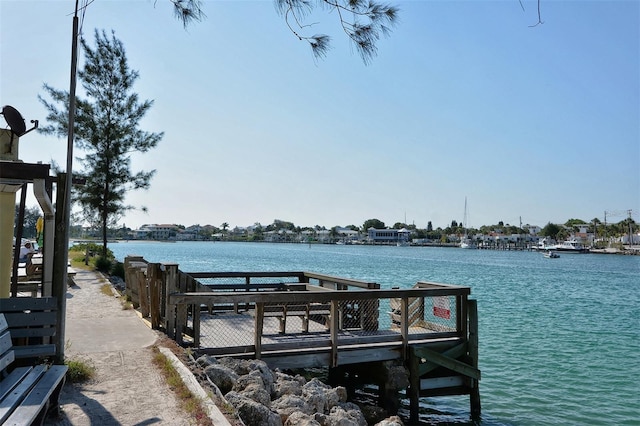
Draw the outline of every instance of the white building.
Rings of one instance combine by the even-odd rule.
[[[404,228],[400,229],[377,229],[372,227],[368,229],[368,233],[367,238],[369,242],[376,243],[385,243],[392,244],[398,243],[405,244],[409,242],[410,231]]]

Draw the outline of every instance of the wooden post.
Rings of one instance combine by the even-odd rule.
[[[187,320],[187,310],[188,306],[185,302],[176,306],[175,333],[175,339],[178,344],[182,346],[184,343],[183,335],[185,331],[185,328]]]
[[[403,355],[403,359],[407,359],[408,352],[409,326],[409,315],[408,310],[409,306],[409,301],[408,297],[402,297],[401,302],[401,330]]]
[[[192,319],[193,325],[193,329],[194,337],[193,335],[194,343],[194,348],[199,348],[200,344],[200,322],[201,306],[199,302],[198,304],[192,305],[193,309],[193,315]]]
[[[164,263],[165,271],[165,329],[168,336],[174,339],[176,338],[176,306],[171,304],[170,305],[169,297],[172,293],[176,293],[178,288],[178,263]]]
[[[134,297],[132,289],[136,279],[135,272],[131,273],[130,268],[137,263],[144,262],[144,257],[135,255],[131,255],[126,257],[124,261],[125,277],[125,294],[129,299],[130,301],[134,302]]]
[[[255,307],[256,310],[255,315],[254,345],[255,347],[255,359],[260,359],[261,355],[261,343],[263,331],[264,315],[264,302],[256,302]]]
[[[467,336],[469,331],[468,326],[468,295],[461,295],[456,297],[456,309],[457,327],[458,335],[463,338]]]
[[[330,331],[331,353],[331,363],[330,367],[338,367],[338,342],[339,318],[339,311],[340,313],[339,304],[340,302],[336,300],[331,300],[330,317]]]
[[[420,388],[419,363],[420,359],[414,352],[412,348],[409,348],[409,356],[408,360],[409,374],[409,380],[410,384],[409,388],[410,410],[410,424],[418,424],[419,416],[419,406]]]
[[[150,301],[149,306],[151,321],[152,329],[158,329],[160,325],[160,310],[161,304],[160,295],[161,273],[161,265],[158,263],[149,263],[148,266],[147,272],[149,279],[149,296]]]
[[[468,352],[471,359],[471,364],[474,368],[478,368],[478,345],[479,341],[478,330],[478,325],[477,300],[467,300],[469,324]],[[481,414],[481,403],[479,389],[479,380],[474,379],[470,379],[471,384],[470,395],[470,408],[472,419],[478,419]]]
[[[138,287],[139,305],[142,318],[147,318],[150,312],[149,307],[149,300],[148,291],[147,278],[146,274],[144,270],[138,268],[136,271],[136,279]]]

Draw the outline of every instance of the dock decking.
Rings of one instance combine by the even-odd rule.
[[[413,288],[397,289],[380,289],[378,284],[305,272],[279,272],[185,273],[179,270],[177,264],[148,264],[140,258],[133,258],[125,267],[127,275],[127,288],[143,314],[180,344],[193,347],[196,352],[216,355],[260,359],[273,368],[289,369],[294,368],[327,367],[336,370],[369,363],[394,360],[403,363],[409,372],[411,385],[407,390],[411,403],[411,418],[417,419],[419,396],[470,394],[471,415],[475,417],[480,414],[477,319],[476,303],[468,298],[471,290],[467,287],[419,281]]]

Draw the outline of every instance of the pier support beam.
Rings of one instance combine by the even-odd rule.
[[[479,358],[478,347],[479,340],[478,331],[478,323],[477,300],[468,300],[469,331],[468,344],[468,348],[469,356],[471,360],[471,364],[474,368],[478,369],[478,356]],[[470,409],[472,418],[476,419],[480,418],[481,412],[481,404],[479,388],[479,380],[475,379],[471,379],[470,400]]]

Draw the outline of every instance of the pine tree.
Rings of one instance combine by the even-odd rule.
[[[74,173],[74,178],[84,178],[85,184],[74,191],[75,201],[79,202],[87,219],[92,219],[100,223],[103,245],[103,257],[107,252],[107,228],[119,219],[124,212],[135,207],[123,203],[128,190],[148,189],[155,170],[132,172],[131,167],[131,153],[146,152],[157,145],[164,133],[150,133],[139,129],[139,122],[153,105],[153,101],[140,101],[132,86],[139,76],[138,72],[129,68],[123,44],[112,31],[110,39],[105,32],[95,30],[96,49],[92,49],[84,38],[80,41],[85,57],[84,67],[79,73],[79,79],[86,95],[86,99],[77,98],[77,108],[75,124],[75,145],[87,154],[79,160],[84,169]],[[68,103],[69,93],[44,84],[44,89],[53,101],[47,101],[42,96],[38,97],[48,111],[47,120],[49,124],[40,128],[43,133],[63,137],[67,136]]]

